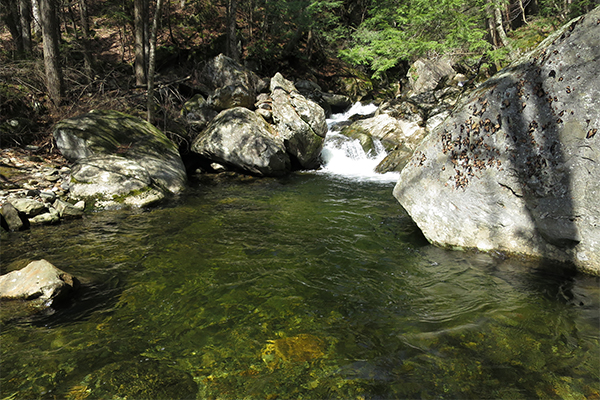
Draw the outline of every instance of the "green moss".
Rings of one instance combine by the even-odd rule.
[[[117,195],[116,194],[112,196],[112,201],[116,202],[116,203],[120,204],[124,203],[126,199],[131,197],[140,196],[152,190],[152,188],[148,186],[145,187],[141,189],[139,189],[133,190],[125,194]]]

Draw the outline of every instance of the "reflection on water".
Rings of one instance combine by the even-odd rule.
[[[451,252],[429,246],[392,196],[390,183],[346,181],[316,174],[299,174],[288,178],[252,180],[200,186],[167,207],[143,211],[109,211],[88,215],[83,220],[2,236],[2,272],[17,266],[19,260],[43,258],[84,280],[84,292],[68,307],[48,316],[6,323],[1,330],[2,399],[156,398],[173,396],[169,388],[180,385],[200,399],[281,398],[325,399],[444,398],[549,398],[582,399],[599,398],[599,279],[563,271],[555,266],[534,264],[485,255]]]

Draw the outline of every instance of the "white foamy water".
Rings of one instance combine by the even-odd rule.
[[[349,121],[352,116],[359,115],[368,115],[373,113],[377,110],[377,106],[373,104],[362,105],[361,103],[356,103],[346,112],[332,115],[327,121],[329,129],[322,152],[322,156],[324,164],[318,173],[358,180],[362,180],[388,182],[394,182],[398,180],[399,173],[393,172],[382,174],[375,172],[376,166],[384,159],[387,154],[383,146],[380,141],[374,138],[375,147],[375,151],[366,154],[360,144],[359,140],[349,138],[340,134],[335,131],[335,126],[342,123]]]

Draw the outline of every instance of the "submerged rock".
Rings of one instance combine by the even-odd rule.
[[[84,385],[75,387],[70,390],[70,394],[74,396],[79,393],[83,393],[91,398],[112,398],[144,400],[167,399],[194,399],[198,390],[197,385],[190,374],[166,365],[158,361],[150,360],[142,361],[126,361],[108,364],[88,376]]]
[[[575,264],[582,271],[600,274],[600,136],[600,81],[597,70],[600,59],[600,7],[587,15],[574,20],[547,39],[533,52],[485,82],[459,104],[449,117],[424,140],[402,172],[394,191],[395,196],[421,229],[430,242],[443,246],[501,251],[551,259]]]

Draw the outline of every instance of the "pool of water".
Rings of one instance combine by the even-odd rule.
[[[52,313],[3,323],[1,334],[1,399],[170,398],[224,399],[270,399],[541,398],[586,399],[600,398],[599,278],[578,274],[556,265],[503,258],[498,255],[452,252],[430,246],[391,194],[393,182],[351,180],[329,175],[299,173],[283,179],[265,179],[225,177],[195,183],[183,196],[161,207],[147,210],[104,211],[85,215],[84,219],[2,236],[2,273],[21,267],[29,260],[44,258],[80,279],[84,284],[76,300]]]

